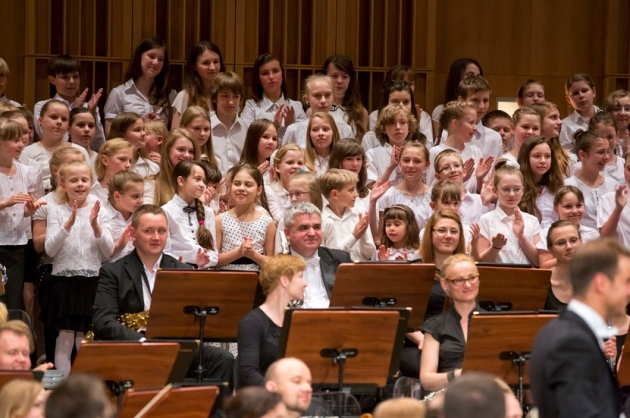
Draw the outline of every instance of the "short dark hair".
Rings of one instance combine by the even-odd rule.
[[[72,374],[51,393],[46,402],[45,413],[46,417],[51,418],[95,418],[102,417],[106,409],[107,396],[105,395],[103,382],[99,379],[93,376],[82,374]]]
[[[571,281],[574,295],[579,296],[584,295],[587,291],[592,281],[596,274],[602,273],[613,281],[618,269],[618,262],[620,257],[626,257],[630,258],[630,251],[615,238],[606,238],[584,243],[576,252],[571,260],[569,265]]]
[[[81,75],[81,69],[79,61],[75,58],[69,55],[62,54],[64,55],[58,55],[51,58],[48,63],[47,72],[49,76],[54,77],[61,74],[61,75],[66,74],[77,72]]]
[[[156,205],[150,204],[143,204],[134,211],[132,215],[132,226],[135,230],[138,227],[141,216],[148,213],[150,214],[161,215],[166,218],[166,214],[162,208]]]
[[[248,387],[239,390],[231,397],[227,400],[224,411],[227,418],[256,418],[264,415],[276,407],[282,400],[281,394],[276,393],[272,393],[261,387]]]
[[[492,376],[484,373],[467,373],[453,383],[445,395],[444,402],[444,408],[445,416],[449,418],[465,418],[470,417],[501,418],[505,418],[505,399],[504,392]]]

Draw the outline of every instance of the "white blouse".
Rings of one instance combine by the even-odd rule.
[[[584,196],[584,216],[581,223],[591,228],[597,228],[597,212],[599,207],[600,207],[603,196],[610,192],[614,192],[618,185],[616,181],[607,177],[604,177],[604,181],[600,187],[596,189],[591,188],[585,184],[575,176],[573,176],[566,179],[564,184],[567,186],[570,185],[574,186],[581,190]]]
[[[266,119],[272,122],[274,122],[275,115],[280,105],[290,106],[294,111],[294,122],[299,122],[307,119],[307,117],[300,102],[285,98],[283,94],[277,102],[273,102],[263,93],[262,101],[256,102],[253,98],[246,101],[244,109],[240,116],[244,120],[250,124],[255,120],[260,119]],[[283,143],[282,139],[283,139],[287,126],[285,127],[284,118],[281,125],[278,129],[278,142],[279,146]]]
[[[123,84],[112,89],[105,105],[104,110],[106,120],[115,118],[119,114],[126,112],[133,112],[143,117],[152,112],[160,119],[168,124],[168,116],[162,107],[153,106],[140,90],[136,86],[133,79],[129,79]],[[175,97],[175,92],[171,90],[168,101],[172,103]]]
[[[11,196],[19,192],[31,194],[36,198],[43,196],[42,179],[41,170],[14,161],[16,172],[11,177],[0,172],[0,200],[6,200]],[[30,217],[24,217],[25,204],[19,203],[14,205],[0,210],[0,245],[23,245],[27,244],[28,238],[27,234],[30,230]]]

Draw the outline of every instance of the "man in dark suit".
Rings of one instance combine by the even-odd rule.
[[[570,263],[570,273],[574,296],[561,316],[542,328],[535,341],[532,353],[530,369],[530,379],[535,405],[539,408],[540,418],[620,417],[621,408],[618,385],[603,352],[604,341],[616,334],[616,329],[607,328],[607,319],[624,318],[626,305],[630,299],[630,251],[614,239],[603,239],[586,243],[577,250]]]
[[[322,226],[321,213],[315,205],[307,202],[298,202],[287,209],[284,214],[285,227],[284,232],[289,244],[290,254],[300,257],[307,263],[307,270],[302,274],[308,284],[304,296],[304,308],[328,308],[338,266],[342,263],[352,263],[349,253],[339,250],[321,247],[322,239]]]
[[[153,205],[143,205],[133,213],[131,238],[136,248],[133,252],[113,263],[104,264],[100,271],[100,278],[95,301],[93,318],[95,338],[99,340],[132,341],[144,341],[144,335],[121,324],[117,319],[121,314],[138,313],[150,310],[151,297],[156,275],[158,269],[192,269],[189,265],[181,262],[163,252],[168,235],[168,223],[164,212],[160,207]],[[225,350],[205,345],[204,350],[204,365],[207,370],[207,376],[220,379],[232,385],[233,379],[234,357]],[[197,256],[198,266],[207,264],[209,256],[200,250]],[[195,360],[188,371],[189,377],[194,377]]]

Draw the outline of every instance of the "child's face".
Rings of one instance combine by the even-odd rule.
[[[30,143],[30,139],[29,128],[27,120],[23,117],[18,117],[14,119],[14,120],[20,124],[22,128],[23,132],[21,139],[24,144],[25,147],[29,145]]]
[[[630,116],[630,97],[626,96],[627,97],[622,97],[617,100],[613,107],[612,113],[618,129],[625,131],[628,127]]]
[[[259,140],[257,149],[257,153],[259,157],[259,160],[265,160],[269,159],[273,152],[276,150],[278,142],[277,137],[277,131],[274,125],[270,124],[266,131],[262,135]]]
[[[182,161],[194,159],[194,146],[188,138],[184,137],[179,137],[181,138],[176,139],[171,148],[169,154],[169,159],[173,167],[178,163]]]
[[[307,102],[313,110],[313,113],[318,112],[329,112],[330,109],[333,103],[333,91],[331,82],[324,79],[316,79],[308,84]]]
[[[140,149],[146,147],[146,134],[144,128],[144,122],[142,118],[138,118],[125,132],[125,139],[133,145],[135,149]]]
[[[211,86],[213,81],[216,76],[220,71],[220,60],[219,55],[214,52],[209,50],[205,50],[197,57],[195,70],[201,79],[205,86]]]
[[[62,74],[58,74],[54,77],[48,76],[50,83],[54,85],[58,93],[61,97],[70,101],[73,101],[77,94],[78,90],[80,86],[80,76],[78,71],[69,73]]]
[[[88,149],[95,135],[95,121],[94,117],[91,113],[87,112],[75,115],[72,126],[70,126],[69,133],[72,142],[85,148]]]
[[[141,56],[141,68],[144,76],[150,78],[154,78],[159,75],[162,71],[164,63],[165,56],[165,52],[164,48],[156,48],[145,51]]]
[[[461,119],[453,121],[454,123],[453,125],[455,129],[454,132],[455,136],[461,139],[465,143],[470,142],[477,130],[477,112],[473,109],[467,109]]]
[[[345,95],[350,83],[350,76],[345,72],[341,70],[334,64],[329,64],[327,71],[327,75],[332,79],[334,87],[334,94],[335,98],[342,99]]]
[[[506,150],[511,139],[512,139],[512,135],[510,127],[511,123],[511,120],[506,118],[494,118],[489,124],[489,128],[499,133],[501,137],[504,151]]]
[[[411,111],[412,104],[411,99],[411,95],[406,91],[396,91],[389,94],[388,104],[392,105],[393,104],[399,104],[406,108],[407,110]]]
[[[523,194],[523,184],[521,178],[515,174],[503,174],[495,188],[495,195],[503,208],[512,209],[516,208],[520,202]]]
[[[595,129],[595,131],[600,137],[604,138],[608,141],[609,145],[609,150],[614,150],[616,147],[618,138],[616,130],[614,127],[608,125],[598,124]]]
[[[564,195],[561,200],[558,206],[554,207],[554,211],[557,213],[559,220],[566,220],[571,222],[576,225],[580,223],[584,215],[585,210],[584,207],[584,202],[579,200],[576,194],[569,192]]]
[[[584,81],[577,81],[572,84],[569,90],[569,94],[566,96],[567,100],[571,105],[578,113],[583,112],[589,112],[593,104],[593,100],[595,97],[595,89],[590,87],[589,84]]]
[[[582,162],[583,168],[593,171],[599,172],[605,169],[606,165],[610,158],[608,151],[609,146],[608,141],[604,138],[600,138],[596,141],[595,141],[588,152],[580,151],[578,152],[578,156]]]
[[[338,190],[337,191],[337,197],[336,199],[338,204],[343,208],[354,208],[355,201],[358,195],[356,191],[356,184],[348,184],[350,185],[345,185]]]
[[[406,147],[403,151],[400,157],[400,166],[403,176],[407,180],[416,180],[424,175],[424,171],[428,168],[429,163],[426,159],[424,154],[420,148],[410,147]]]
[[[452,200],[445,198],[440,197],[436,203],[435,204],[434,211],[442,210],[447,209],[454,211],[455,213],[459,213],[459,211],[461,204],[461,200]]]
[[[223,90],[218,93],[217,98],[217,112],[219,112],[226,116],[236,116],[239,104],[241,99],[241,95],[232,92],[227,90]]]
[[[46,113],[38,119],[42,129],[42,133],[44,137],[57,140],[61,139],[68,129],[69,113],[67,106],[57,103],[49,105]]]
[[[197,116],[199,117],[194,118],[187,127],[197,141],[198,145],[202,148],[210,138],[211,134],[211,125],[209,120],[201,116]]]
[[[0,153],[5,157],[9,157],[9,155],[11,159],[17,159],[20,157],[21,153],[25,146],[22,137],[17,137],[12,139],[6,140],[0,140]]]
[[[363,159],[362,155],[357,155],[355,156],[348,156],[344,158],[341,164],[341,168],[352,172],[356,174],[359,174],[363,165]]]
[[[132,213],[136,209],[143,204],[144,187],[144,183],[129,183],[126,191],[122,193],[115,192],[114,197],[116,209],[121,212]]]
[[[397,244],[403,242],[405,238],[407,225],[403,220],[397,219],[389,219],[385,221],[385,231],[387,236],[392,243]]]
[[[92,182],[90,170],[86,167],[74,167],[68,169],[65,173],[64,179],[61,183],[62,188],[67,192],[70,202],[74,200],[81,202],[85,200],[90,193]]]
[[[537,183],[541,178],[542,180],[543,175],[549,171],[551,167],[551,150],[548,144],[543,143],[536,146],[530,151],[529,156],[529,162],[530,168],[534,178],[537,179]]]
[[[288,181],[289,177],[297,172],[304,167],[304,156],[302,151],[287,151],[283,158],[276,168],[277,174],[278,172],[278,177],[282,180]]]
[[[557,138],[559,137],[562,125],[562,120],[558,109],[553,108],[544,116],[541,132],[542,136],[548,139]]]
[[[178,188],[178,194],[183,200],[198,199],[202,196],[206,189],[205,178],[205,172],[201,167],[194,165],[188,177],[184,178],[180,176],[177,178]]]
[[[543,102],[545,101],[545,93],[544,88],[541,84],[535,83],[531,83],[525,88],[523,93],[523,97],[521,101],[521,106],[530,106],[534,103]]]
[[[461,232],[458,223],[452,219],[444,218],[437,221],[433,227],[432,236],[434,251],[440,254],[453,254],[458,245]]]
[[[311,121],[311,125],[310,134],[311,140],[317,154],[329,152],[332,144],[333,138],[333,131],[330,123],[326,120],[318,117],[314,117]]]
[[[476,123],[478,123],[488,111],[489,105],[490,91],[480,91],[473,93],[469,93],[466,100],[473,103],[476,108]]]
[[[520,148],[527,138],[540,134],[540,118],[536,116],[532,115],[523,115],[517,123],[516,125],[512,124],[512,133],[516,143]]]
[[[439,162],[439,167],[436,168],[436,178],[439,180],[449,180],[454,182],[459,185],[463,184],[464,171],[462,161],[461,159],[454,155],[448,155],[441,158]]]
[[[109,173],[114,174],[121,171],[127,171],[131,167],[131,163],[133,156],[133,152],[130,148],[126,148],[118,151],[110,157],[104,155],[101,157],[103,164],[106,168]]]
[[[307,185],[302,181],[290,181],[287,189],[292,204],[299,202],[310,202],[310,191]]]
[[[461,76],[461,80],[462,80],[467,77],[474,75],[480,75],[480,70],[478,66],[473,63],[469,63],[466,67],[462,72]]]
[[[280,64],[278,60],[273,60],[264,64],[259,67],[259,79],[264,92],[267,94],[268,91],[271,94],[276,94],[281,91],[281,87],[283,79],[282,74],[282,70]]]
[[[407,116],[399,113],[395,115],[394,123],[385,126],[385,134],[387,135],[389,144],[393,146],[402,146],[409,134],[409,124]]]
[[[145,131],[145,135],[146,143],[145,148],[150,152],[155,152],[159,153],[163,142],[163,137],[151,132]]]
[[[232,181],[231,190],[232,197],[236,205],[242,204],[241,205],[254,203],[262,191],[262,187],[258,185],[254,178],[245,170],[240,170],[234,177]]]

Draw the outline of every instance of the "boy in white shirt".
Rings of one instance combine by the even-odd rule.
[[[361,215],[353,210],[357,196],[356,187],[358,179],[357,175],[347,170],[337,169],[329,169],[320,180],[323,197],[327,198],[328,204],[322,211],[322,218],[326,218],[333,224],[336,237],[333,241],[337,243],[336,249],[348,251],[353,261],[365,261],[371,259],[375,251],[375,245],[369,227],[369,218],[366,213]]]

